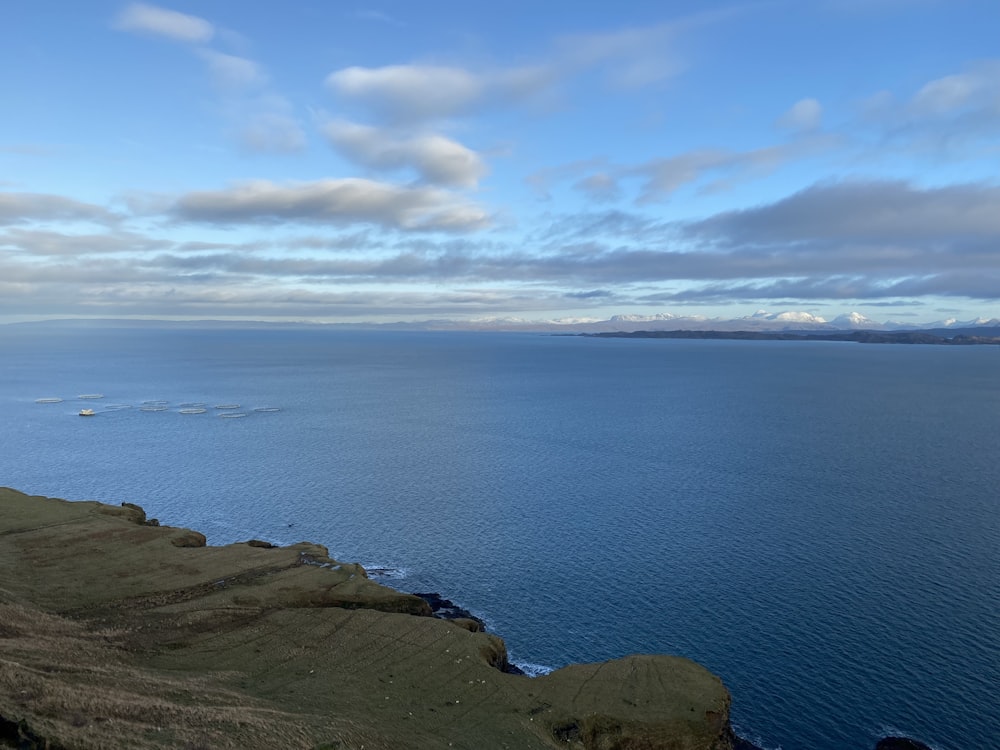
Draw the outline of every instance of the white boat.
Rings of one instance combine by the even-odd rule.
[[[83,409],[79,412],[80,417],[81,416],[94,416],[96,412],[92,409],[87,408]]]

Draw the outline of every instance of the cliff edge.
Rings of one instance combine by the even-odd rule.
[[[331,560],[323,547],[308,542],[279,548],[258,541],[211,548],[199,532],[155,524],[139,506],[63,501],[0,488],[0,746],[57,750],[135,748],[284,748],[393,750],[573,748],[591,750],[732,750],[736,741],[729,726],[729,695],[719,679],[688,659],[666,656],[635,656],[598,664],[574,665],[535,679],[505,673],[506,651],[501,639],[433,616],[426,601],[373,583],[360,566]]]

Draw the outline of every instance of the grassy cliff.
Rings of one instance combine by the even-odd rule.
[[[149,523],[139,506],[114,507],[95,502],[68,502],[0,488],[0,746],[51,748],[344,748],[374,750],[585,748],[595,750],[731,750],[734,741],[728,720],[729,696],[720,680],[698,665],[676,656],[634,656],[601,664],[574,665],[535,680],[502,672],[507,653],[500,638],[433,617],[424,600],[375,584],[360,566],[331,560],[322,546],[306,543],[279,548],[256,542],[208,548],[201,533]]]

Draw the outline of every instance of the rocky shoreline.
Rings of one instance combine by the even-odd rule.
[[[118,748],[268,748],[430,750],[438,748],[624,750],[760,750],[734,734],[729,723],[730,696],[717,676],[681,657],[644,655],[595,664],[574,665],[531,679],[508,662],[505,644],[471,613],[436,593],[406,594],[374,582],[361,566],[332,560],[323,546],[307,542],[281,547],[259,540],[211,548],[200,532],[162,525],[136,505],[111,506],[92,501],[71,502],[0,488],[0,746],[32,750],[114,750]],[[884,737],[877,750],[930,750],[914,740]]]
[[[199,532],[155,523],[137,505],[111,506],[92,501],[70,502],[0,488],[0,746],[57,750],[135,748],[271,748],[427,750],[438,748],[533,748],[731,750],[739,746],[729,723],[730,696],[718,678],[690,660],[668,656],[632,656],[604,663],[572,665],[535,679],[510,673],[504,642],[471,617],[434,618],[434,601],[393,590],[370,580],[361,566],[332,560],[322,546],[305,542],[280,548],[259,540],[211,548]],[[437,596],[439,610],[455,607]]]

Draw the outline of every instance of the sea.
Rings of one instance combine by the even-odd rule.
[[[987,750],[1000,742],[1000,348],[815,342],[618,339],[513,333],[353,331],[327,327],[65,326],[50,324],[0,325],[0,483],[36,495],[140,504],[162,523],[199,529],[216,545],[256,538],[284,544],[307,540],[326,545],[336,559],[363,563],[388,585],[410,592],[436,592],[478,615],[506,641],[512,660],[530,673],[637,653],[680,654],[719,674],[732,694],[732,721],[738,733],[767,750],[871,750],[884,735],[906,735],[940,750]]]

